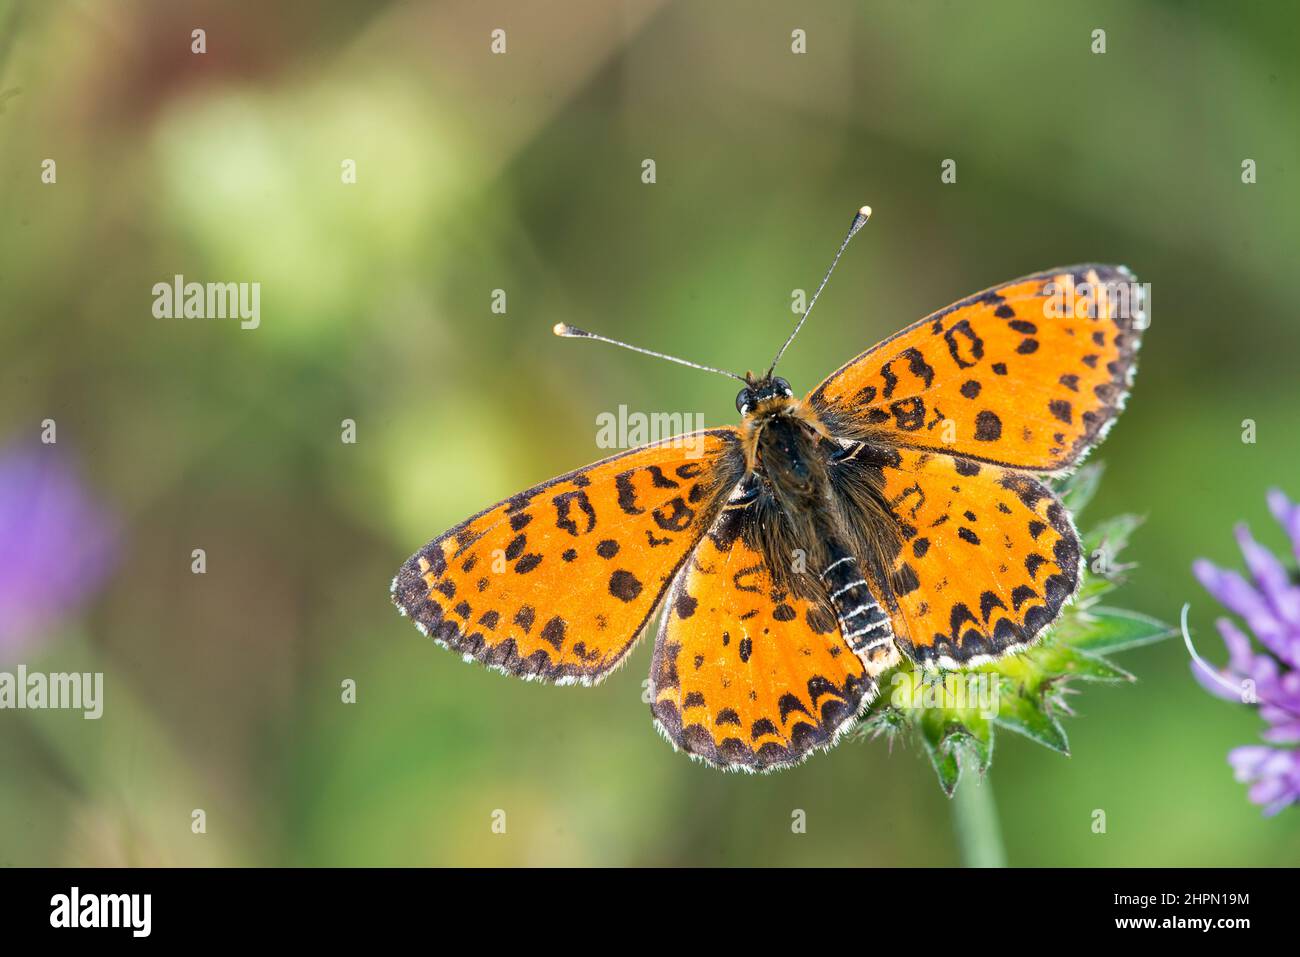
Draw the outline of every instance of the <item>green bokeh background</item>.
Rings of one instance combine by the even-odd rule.
[[[1152,288],[1153,315],[1131,404],[1099,455],[1109,472],[1087,518],[1131,510],[1149,516],[1129,555],[1142,564],[1115,602],[1173,621],[1188,600],[1204,654],[1221,661],[1212,605],[1188,571],[1198,554],[1238,567],[1230,528],[1244,518],[1264,543],[1284,549],[1263,501],[1269,485],[1300,495],[1295,274],[1300,136],[1295,4],[952,2],[203,3],[0,1],[0,442],[32,441],[46,417],[126,534],[108,587],[23,659],[31,668],[105,671],[106,715],[0,712],[0,864],[954,864],[948,801],[920,749],[852,741],[777,776],[724,776],[677,755],[653,732],[642,696],[649,646],[597,689],[553,688],[501,678],[432,646],[392,610],[387,585],[400,562],[425,541],[490,502],[597,457],[595,416],[618,409],[703,413],[708,425],[734,422],[734,388],[717,378],[549,332],[559,320],[742,371],[766,362],[792,324],[791,290],[814,287],[857,206],[875,209],[782,369],[799,390],[901,326],[974,290],[1049,266],[1091,260],[1128,263]],[[1004,733],[991,774],[1013,865],[1276,865],[1300,862],[1300,816],[1264,819],[1232,778],[1225,751],[1258,738],[1258,717],[1199,690],[1178,641],[1126,655],[1138,685],[1085,689],[1066,758]],[[262,326],[153,318],[151,286],[179,272],[194,280],[262,283]],[[207,575],[189,573],[194,547],[207,549]],[[957,184],[939,182],[942,159],[958,160]],[[507,54],[489,53],[492,29],[506,29]],[[207,54],[190,53],[192,29],[207,30]],[[1242,159],[1258,162],[1258,183],[1241,183]],[[343,679],[358,682],[357,704],[340,703]],[[340,442],[342,419],[357,421],[357,444]],[[207,834],[190,833],[193,808],[207,812]],[[43,159],[57,160],[57,184],[40,182]],[[790,52],[794,28],[807,31],[807,54]],[[507,290],[507,314],[490,311],[495,288]],[[1093,29],[1107,30],[1107,52],[1091,53]],[[643,159],[656,160],[657,183],[641,183]],[[356,160],[357,184],[341,183],[343,160]],[[1257,443],[1242,443],[1242,420],[1257,423]],[[807,833],[791,833],[794,810],[807,812]],[[1107,833],[1093,834],[1093,810],[1106,811]]]

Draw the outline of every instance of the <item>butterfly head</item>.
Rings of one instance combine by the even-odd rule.
[[[795,394],[785,378],[769,375],[758,377],[751,373],[746,378],[746,387],[737,395],[736,406],[742,417],[741,434],[748,472],[761,471],[769,481],[776,482],[792,494],[811,491],[818,477],[812,473],[816,466],[818,436],[825,432],[815,414]]]
[[[778,376],[767,376],[757,379],[752,372],[746,376],[746,386],[736,396],[736,409],[745,417],[780,406],[785,406],[794,396],[793,390],[787,380]]]

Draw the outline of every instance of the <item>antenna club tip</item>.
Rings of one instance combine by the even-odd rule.
[[[868,221],[872,213],[871,207],[864,205],[857,212],[854,217],[849,229],[848,236],[850,238],[856,234]]]
[[[575,331],[572,327],[562,322],[557,322],[552,329],[554,335],[562,337],[568,336]]]

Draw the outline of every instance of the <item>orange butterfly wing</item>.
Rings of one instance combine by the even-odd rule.
[[[890,609],[895,638],[908,657],[923,664],[951,668],[974,665],[1026,647],[1057,615],[1076,590],[1081,574],[1081,545],[1066,511],[1047,488],[1026,474],[945,454],[899,449],[895,464],[882,466],[883,495],[900,531],[902,547],[892,561],[889,597],[872,584],[878,603]]]
[[[507,673],[561,683],[595,683],[617,665],[633,646],[677,571],[716,516],[725,495],[725,476],[744,466],[734,429],[717,429],[697,433],[623,453],[532,488],[490,508],[430,542],[403,565],[392,583],[393,602],[425,633],[439,643]]]
[[[1136,354],[1146,319],[1142,288],[1124,267],[1089,265],[1058,268],[1019,279],[967,298],[916,323],[859,356],[826,379],[807,399],[836,435],[876,433],[895,445],[952,452],[982,461],[1049,473],[1074,465],[1100,439],[1122,407],[1136,369]]]
[[[776,589],[762,554],[748,546],[742,537],[743,511],[727,510],[697,548],[693,559],[677,577],[660,624],[651,669],[652,710],[658,727],[676,747],[725,769],[771,770],[797,763],[818,747],[830,747],[868,703],[877,688],[874,676],[899,660],[892,646],[868,667],[848,646],[831,609]]]

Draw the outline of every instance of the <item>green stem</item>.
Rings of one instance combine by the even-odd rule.
[[[989,777],[966,772],[957,787],[952,803],[955,829],[963,865],[967,867],[1006,867],[1006,856],[1002,841],[996,806]]]

